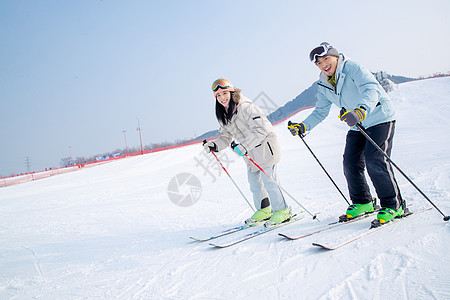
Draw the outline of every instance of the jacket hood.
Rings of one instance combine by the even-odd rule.
[[[239,103],[239,101],[240,103],[242,96],[243,98],[241,89],[237,88],[236,89],[235,87],[233,92],[231,92],[232,97],[232,101],[235,103]]]

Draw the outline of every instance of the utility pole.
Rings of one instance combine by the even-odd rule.
[[[28,174],[30,172],[30,168],[31,164],[30,159],[31,158],[27,157],[26,156],[25,165],[27,169]]]
[[[127,156],[128,151],[127,147],[126,134],[126,130],[123,130],[124,137],[125,143],[126,151],[125,155]]]
[[[137,117],[138,122],[138,126],[137,130],[139,133],[140,140],[141,150],[141,155],[143,155],[143,149],[142,140],[141,133],[142,129],[141,129],[139,120]]]
[[[70,165],[73,165],[72,155],[71,148],[73,147],[69,146],[70,154]]]

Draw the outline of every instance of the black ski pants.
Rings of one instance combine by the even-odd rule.
[[[383,154],[372,145],[360,131],[350,130],[347,135],[345,149],[343,157],[343,163],[344,173],[347,181],[350,197],[353,203],[362,204],[371,202],[372,198],[364,173],[365,167],[367,167],[367,171],[380,201],[380,205],[384,207],[396,209],[401,205],[402,199],[398,185],[395,178],[392,166]],[[373,126],[366,129],[367,134],[373,139],[386,154],[390,157],[392,148],[393,139],[395,128],[395,121],[391,121]]]

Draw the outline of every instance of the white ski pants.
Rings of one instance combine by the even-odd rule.
[[[263,168],[263,169],[270,177],[270,178],[265,174],[259,170],[255,172],[248,171],[248,180],[253,197],[254,203],[257,210],[261,209],[261,203],[264,198],[269,198],[273,211],[283,210],[287,208],[287,204],[278,184],[278,180],[276,174],[276,165],[271,167]]]

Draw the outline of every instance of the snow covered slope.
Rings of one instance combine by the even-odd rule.
[[[309,218],[230,248],[216,250],[203,243],[192,242],[188,237],[211,234],[239,223],[253,213],[229,179],[210,156],[205,156],[200,144],[186,147],[122,160],[76,172],[0,189],[0,299],[450,299],[450,225],[434,210],[400,222],[364,239],[331,252],[322,251],[310,245],[317,237],[312,236],[298,241],[286,241],[277,235],[278,231],[294,234],[319,223]],[[403,83],[392,94],[397,110],[397,129],[392,159],[445,213],[450,214],[450,77]],[[278,170],[282,186],[310,211],[319,212],[320,223],[327,223],[345,211],[347,205],[299,139],[291,136],[284,123],[277,126],[283,153]],[[341,164],[344,141],[347,127],[337,119],[338,108],[334,108],[327,120],[306,137],[306,141],[347,196],[346,186]],[[168,190],[177,195],[175,178],[182,178],[184,173],[191,174],[200,181],[201,187],[192,194],[196,203],[187,207],[177,206],[169,198]],[[248,199],[252,198],[247,185],[244,162],[227,149],[219,156]],[[397,177],[404,197],[415,211],[430,204],[397,172]],[[291,119],[300,122],[311,110],[300,113]],[[178,194],[185,195],[192,191],[181,184]],[[295,211],[299,209],[293,200],[287,199]]]

